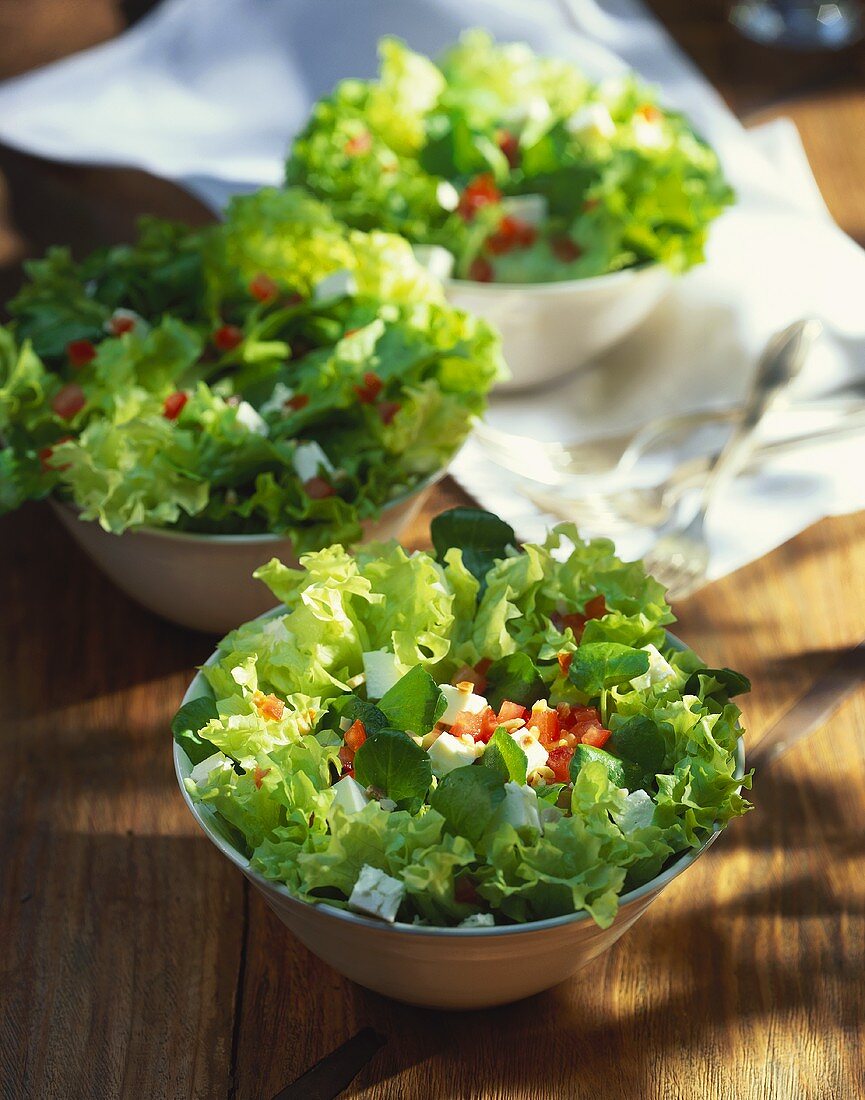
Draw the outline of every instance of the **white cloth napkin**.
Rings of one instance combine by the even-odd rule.
[[[495,398],[489,415],[492,425],[542,439],[575,441],[628,427],[665,412],[729,404],[743,395],[754,360],[770,333],[803,315],[817,313],[830,331],[796,388],[805,397],[865,375],[865,255],[830,222],[793,125],[782,121],[748,134],[638,0],[165,0],[152,14],[118,39],[0,85],[0,141],[52,159],[135,166],[175,180],[218,209],[232,192],[280,182],[285,148],[306,117],[311,103],[342,77],[374,74],[376,41],[384,33],[398,34],[416,48],[434,55],[466,27],[486,26],[501,40],[526,40],[538,51],[570,57],[597,78],[630,67],[660,86],[666,103],[684,110],[718,150],[740,200],[714,227],[707,264],[682,279],[649,321],[614,351],[564,385],[529,398]],[[712,576],[719,576],[765,553],[822,516],[865,507],[862,438],[784,457],[737,481],[711,512]],[[490,461],[474,440],[457,460],[453,473],[481,503],[508,518],[523,537],[536,537],[551,520],[520,495],[518,481]],[[794,410],[774,417],[769,434],[797,433],[808,421]],[[649,541],[646,532],[616,536],[624,553],[639,554]]]

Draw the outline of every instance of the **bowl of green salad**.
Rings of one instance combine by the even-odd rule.
[[[523,43],[496,44],[485,31],[469,31],[435,63],[390,37],[381,42],[378,80],[345,80],[315,106],[308,124],[294,142],[287,161],[286,179],[326,201],[337,217],[356,228],[397,232],[413,243],[420,258],[448,281],[448,296],[455,303],[494,322],[502,332],[512,388],[529,388],[566,374],[609,348],[645,318],[668,288],[672,277],[703,261],[709,225],[733,199],[715,152],[696,135],[684,115],[659,105],[655,91],[629,76],[593,81],[569,61],[539,56]]]
[[[519,547],[512,529],[492,514],[462,507],[432,521],[433,552],[407,553],[395,542],[359,548],[353,556],[339,546],[308,554],[298,570],[273,559],[257,571],[282,605],[231,632],[195,677],[172,724],[176,773],[186,803],[208,837],[257,886],[274,912],[312,952],[361,985],[413,1005],[468,1009],[513,1001],[558,984],[615,942],[667,885],[691,865],[731,819],[748,811],[740,712],[730,698],[750,686],[739,673],[711,668],[667,631],[673,620],[661,586],[636,563],[622,563],[607,540],[583,541],[572,524],[555,527],[544,543]]]
[[[13,321],[0,332],[0,513],[33,499],[49,498],[70,532],[120,587],[156,613],[186,626],[221,633],[272,606],[271,592],[251,576],[256,566],[273,555],[297,563],[298,554],[332,544],[398,536],[421,502],[421,494],[445,469],[485,407],[485,397],[502,366],[498,338],[489,325],[449,305],[438,281],[416,261],[407,242],[383,231],[361,232],[336,221],[321,203],[298,191],[273,189],[235,198],[223,223],[198,229],[148,219],[134,244],[109,248],[76,263],[64,248],[28,265],[28,280],[9,308]]]

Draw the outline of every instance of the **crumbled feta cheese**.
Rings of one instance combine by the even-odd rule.
[[[362,657],[367,690],[367,696],[371,699],[381,699],[384,694],[400,680],[401,674],[394,654],[386,650],[363,652]]]
[[[349,907],[358,912],[390,922],[394,921],[405,892],[403,883],[380,870],[369,865],[364,865],[361,870],[349,899]]]
[[[655,685],[673,678],[676,674],[674,669],[653,644],[642,647],[649,657],[649,667],[646,673],[638,677],[633,678],[630,682],[633,688],[640,690],[646,690]]]
[[[437,185],[436,192],[436,199],[439,205],[446,211],[452,211],[456,209],[459,204],[460,196],[456,188],[449,181],[443,180]]]
[[[457,768],[472,764],[483,751],[483,747],[473,743],[471,745],[447,733],[443,733],[435,741],[428,750],[432,771],[439,779]]]
[[[354,295],[357,293],[357,285],[353,273],[347,269],[340,269],[325,277],[316,284],[313,291],[313,298],[318,301]]]
[[[541,745],[536,732],[526,728],[521,728],[510,734],[511,738],[525,753],[527,760],[527,772],[529,776],[537,769],[545,765],[549,755],[546,749]]]
[[[414,245],[413,250],[416,259],[426,270],[436,278],[444,280],[451,276],[454,265],[454,255],[448,250],[438,245]]]
[[[237,406],[236,419],[236,423],[242,426],[251,432],[265,436],[269,433],[268,425],[251,404],[244,400]]]
[[[393,800],[384,796],[383,798],[379,799],[379,804],[382,809],[391,812],[395,811],[397,808],[397,803]]]
[[[629,833],[635,830],[647,827],[652,824],[655,806],[649,794],[641,789],[629,793],[625,800],[626,805],[622,813],[613,815],[623,833]]]
[[[218,751],[196,764],[191,770],[189,778],[196,784],[201,784],[206,780],[212,771],[228,762],[228,757],[220,751]]]
[[[661,121],[651,121],[639,116],[633,120],[633,134],[635,143],[646,149],[658,149],[665,148],[670,142],[669,134]]]
[[[513,217],[519,221],[535,227],[539,226],[546,220],[548,211],[548,204],[545,196],[538,194],[527,194],[503,198],[501,205],[503,210],[506,215]]]
[[[495,920],[492,914],[488,913],[475,913],[462,920],[457,927],[468,928],[472,928],[491,927],[495,926]]]
[[[513,781],[504,784],[505,797],[498,807],[492,819],[493,826],[510,825],[516,830],[531,829],[542,832],[537,793],[530,786],[522,786]]]
[[[326,454],[318,443],[312,441],[298,444],[292,457],[292,462],[295,470],[301,481],[305,482],[318,475],[320,469],[324,469],[326,473],[331,474],[335,472],[335,468]]]
[[[463,691],[454,685],[444,684],[439,687],[447,702],[447,708],[439,720],[442,725],[453,725],[458,715],[464,711],[471,713],[479,713],[485,709],[488,704],[486,699],[469,691]]]
[[[615,135],[616,127],[608,108],[602,103],[593,102],[585,105],[572,114],[565,122],[566,128],[571,135],[593,138],[609,139]]]
[[[280,413],[285,411],[285,405],[294,395],[294,390],[286,385],[282,382],[277,382],[274,387],[270,396],[260,407],[261,414],[268,415],[275,413]]]
[[[333,805],[338,805],[348,814],[360,811],[370,800],[363,787],[352,776],[345,776],[332,786],[334,794]]]

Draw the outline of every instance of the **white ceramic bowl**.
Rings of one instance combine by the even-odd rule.
[[[585,913],[505,927],[471,929],[427,928],[401,923],[390,925],[324,904],[312,905],[295,899],[284,886],[271,882],[249,867],[249,861],[221,834],[210,808],[193,802],[183,783],[192,768],[184,751],[174,743],[175,772],[186,804],[209,839],[245,874],[277,916],[306,947],[335,970],[363,986],[405,1003],[443,1009],[475,1009],[513,1002],[559,984],[606,950],[638,919],[657,895],[703,853],[722,831],[718,827],[699,851],[687,853],[652,881],[623,895],[614,924],[603,930]],[[206,682],[199,672],[184,696],[183,703],[209,692]],[[744,775],[744,745],[740,738],[737,755],[737,777]],[[215,664],[219,653],[214,653],[206,664]]]
[[[275,556],[289,566],[299,564],[291,539],[273,534],[245,535],[204,535],[151,528],[128,530],[119,536],[105,531],[96,521],[82,521],[76,509],[69,504],[52,501],[54,511],[79,545],[122,591],[151,611],[171,622],[205,632],[223,634],[273,607],[275,598],[263,583],[253,578],[253,571]],[[443,470],[411,493],[388,504],[378,520],[363,523],[363,542],[398,538],[417,515],[431,486],[443,476]]]
[[[458,308],[479,315],[494,324],[502,334],[504,357],[512,377],[497,386],[499,390],[526,390],[552,382],[579,368],[617,343],[646,318],[669,288],[672,277],[664,266],[654,264],[592,278],[540,284],[491,284],[452,280],[446,284],[448,300]]]

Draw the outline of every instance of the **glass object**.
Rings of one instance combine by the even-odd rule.
[[[739,0],[731,5],[730,22],[744,35],[763,44],[783,46],[794,49],[840,49],[860,39],[865,31],[862,8],[858,0],[839,0],[829,3],[816,0]]]

